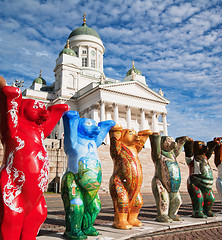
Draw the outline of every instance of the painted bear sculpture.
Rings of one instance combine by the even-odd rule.
[[[180,221],[181,219],[177,213],[182,202],[179,190],[181,182],[181,178],[180,169],[178,164],[176,158],[180,153],[185,143],[189,138],[185,136],[174,139],[174,138],[167,136],[162,136],[158,133],[154,133],[150,135],[151,147],[151,154],[155,167],[155,174],[152,180],[152,191],[155,198],[157,210],[157,216],[156,221],[161,222],[165,222]]]
[[[111,127],[115,125],[115,121],[109,120],[100,122],[97,124],[94,120],[87,118],[80,118],[78,112],[74,111],[70,111],[63,116],[64,126],[64,147],[68,159],[66,172],[63,177],[62,182],[62,189],[61,193],[66,214],[65,216],[66,228],[64,235],[67,239],[85,239],[89,236],[97,236],[99,233],[93,226],[95,220],[101,208],[101,203],[98,195],[98,191],[100,187],[102,178],[101,165],[97,152],[97,148],[100,146]]]
[[[222,137],[216,137],[218,138],[214,138],[214,142],[215,141],[217,142],[217,146],[216,146],[214,151],[215,153],[214,162],[217,168],[218,176],[217,175],[216,185],[217,191],[220,197],[222,203]]]
[[[111,196],[113,201],[114,209],[114,220],[113,227],[120,229],[129,229],[135,226],[142,226],[142,224],[137,218],[141,208],[143,204],[142,196],[140,191],[143,179],[142,168],[138,156],[138,154],[142,149],[145,143],[152,131],[148,130],[144,130],[137,133],[136,131],[129,129],[122,129],[121,125],[115,125],[110,131],[110,153],[114,163],[114,170],[112,175],[110,179],[109,187]]]
[[[47,209],[43,193],[47,186],[48,180],[49,164],[46,150],[43,144],[43,139],[50,134],[64,112],[69,110],[68,105],[62,104],[51,106],[46,109],[44,103],[30,99],[22,99],[21,91],[17,88],[8,86],[2,86],[6,84],[0,84],[2,87],[0,90],[0,99],[1,103],[0,108],[1,141],[3,145],[4,153],[4,157],[0,175],[0,186],[1,190],[0,201],[0,240],[35,240],[39,230],[47,215]],[[0,82],[3,83],[2,77]]]
[[[196,218],[200,218],[213,217],[214,215],[212,211],[212,207],[215,200],[214,194],[212,190],[213,182],[213,173],[208,160],[211,156],[214,150],[217,145],[217,141],[211,141],[206,144],[205,142],[201,141],[196,141],[190,140],[184,145],[186,162],[188,164],[189,170],[189,176],[187,182],[187,186],[190,197],[192,201],[193,213],[192,217]]]

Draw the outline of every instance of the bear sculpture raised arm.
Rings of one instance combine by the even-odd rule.
[[[101,165],[97,152],[97,148],[100,146],[111,127],[115,125],[115,121],[109,120],[100,122],[97,124],[94,120],[87,118],[80,118],[78,112],[74,111],[70,111],[63,116],[64,126],[64,147],[68,160],[66,173],[64,175],[62,181],[62,189],[61,193],[66,214],[65,216],[66,228],[64,235],[67,239],[85,239],[89,236],[97,236],[99,233],[93,226],[95,220],[101,208],[101,203],[98,195],[98,191],[100,187],[102,178]]]
[[[47,209],[43,193],[47,187],[49,168],[49,163],[46,150],[43,144],[43,140],[50,134],[64,112],[68,111],[69,107],[65,104],[61,104],[50,106],[47,110],[45,106],[42,102],[29,99],[23,99],[19,88],[7,86],[5,81],[1,76],[0,81],[1,90],[0,88],[0,136],[4,151],[4,156],[0,174],[0,186],[1,190],[0,205],[0,239],[3,240],[32,240],[36,239],[37,234],[47,215]]]
[[[110,131],[110,153],[114,163],[114,169],[113,174],[110,179],[110,185],[109,185],[111,197],[112,197],[114,208],[114,222],[113,227],[120,229],[129,229],[135,226],[141,226],[142,224],[137,218],[140,210],[143,204],[142,196],[140,191],[143,179],[142,168],[138,156],[138,154],[142,149],[145,143],[152,131],[148,130],[144,130],[137,133],[136,131],[129,129],[122,129],[121,125],[115,125]]]
[[[151,154],[155,167],[155,174],[152,180],[152,191],[155,198],[157,210],[157,216],[156,221],[162,222],[166,222],[179,221],[181,220],[177,213],[182,202],[180,194],[179,189],[181,182],[180,168],[176,160],[176,158],[180,153],[185,143],[188,139],[186,136],[177,138],[176,141],[171,137],[167,136],[162,136],[158,133],[154,133],[150,135],[151,147]]]
[[[193,213],[192,217],[196,218],[200,218],[213,217],[214,215],[212,211],[212,207],[215,200],[214,194],[212,190],[213,182],[213,173],[208,161],[217,145],[217,141],[211,141],[206,144],[205,142],[201,141],[194,141],[191,139],[184,145],[186,162],[188,164],[189,170],[189,176],[187,181],[187,185],[189,194],[192,201]]]

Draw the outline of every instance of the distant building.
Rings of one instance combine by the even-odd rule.
[[[60,53],[56,61],[56,65],[54,70],[55,74],[55,81],[52,85],[48,86],[42,77],[40,71],[40,76],[34,80],[30,88],[23,91],[23,96],[43,101],[47,105],[63,103],[67,103],[71,109],[79,112],[81,117],[87,117],[96,120],[97,122],[112,119],[125,128],[132,128],[137,131],[145,129],[161,132],[167,136],[167,122],[166,118],[167,112],[166,107],[169,101],[163,97],[163,92],[156,93],[147,86],[145,78],[137,68],[133,64],[132,68],[128,71],[123,81],[120,81],[106,77],[103,71],[103,57],[105,50],[103,43],[98,33],[86,25],[86,19],[84,14],[83,24],[71,32],[65,47]],[[63,130],[62,119],[51,135],[61,138],[63,134]]]

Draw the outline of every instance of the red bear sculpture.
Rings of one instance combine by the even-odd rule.
[[[51,106],[46,110],[45,106],[42,102],[29,99],[22,99],[21,92],[18,88],[7,86],[4,78],[0,77],[0,131],[0,136],[4,151],[3,163],[0,174],[0,186],[1,190],[0,197],[0,240],[35,240],[41,225],[45,221],[47,214],[47,209],[43,193],[47,186],[48,181],[49,165],[46,149],[44,148],[43,141],[52,131],[64,112],[69,110],[68,104],[60,104]]]

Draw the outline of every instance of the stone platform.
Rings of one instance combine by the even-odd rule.
[[[157,236],[158,240],[158,235],[164,233],[169,233],[173,231],[179,232],[186,231],[185,235],[197,229],[204,229],[202,228],[216,229],[218,225],[222,229],[222,204],[217,193],[216,194],[216,200],[213,207],[213,212],[218,216],[205,219],[197,219],[191,217],[192,211],[192,207],[188,193],[181,193],[183,203],[180,208],[179,213],[184,220],[184,221],[169,223],[159,223],[155,221],[156,213],[155,201],[152,194],[143,194],[144,204],[139,215],[139,220],[143,222],[143,227],[135,227],[130,230],[121,230],[113,228],[112,225],[114,218],[114,214],[111,197],[108,195],[100,195],[102,206],[101,211],[97,217],[94,226],[100,231],[101,235],[94,237],[88,237],[89,240],[110,240],[138,238],[141,239],[154,239],[143,237],[149,235]],[[62,236],[65,229],[65,215],[60,194],[45,194],[46,201],[48,208],[48,216],[45,222],[42,226],[37,240],[55,240],[64,239]],[[216,230],[216,234],[221,235],[216,238],[195,238],[198,239],[222,239],[221,232]],[[162,240],[169,238],[161,238]],[[180,238],[184,240],[188,238]]]
[[[222,214],[217,214],[217,216],[215,217],[204,219],[197,219],[190,217],[185,216],[183,221],[170,223],[159,223],[154,220],[145,221],[141,221],[143,222],[143,226],[141,227],[134,227],[133,229],[129,230],[121,230],[113,228],[111,224],[103,224],[96,226],[95,227],[100,231],[101,235],[94,237],[88,237],[89,240],[124,240],[129,239],[135,237],[143,236],[150,233],[157,233],[161,231],[165,230],[180,228],[184,228],[190,226],[200,225],[201,226],[205,224],[208,224],[216,222],[222,222]],[[62,237],[62,233],[55,233],[55,234],[44,236],[37,237],[37,240],[54,240],[65,239]]]

